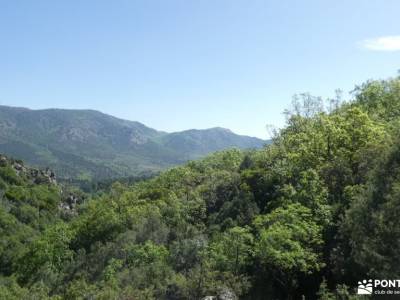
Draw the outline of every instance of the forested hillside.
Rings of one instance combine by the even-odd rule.
[[[219,152],[200,160],[163,172],[159,176],[130,185],[115,182],[109,190],[100,190],[90,195],[59,185],[47,178],[38,181],[29,169],[7,158],[1,159],[0,174],[0,271],[0,299],[202,299],[206,296],[216,296],[220,299],[302,299],[360,299],[354,295],[358,280],[369,278],[400,278],[398,259],[400,249],[400,77],[383,81],[370,81],[356,88],[352,101],[340,104],[334,100],[324,106],[321,100],[306,94],[298,98],[287,114],[287,126],[276,134],[272,144],[260,150],[248,151],[232,150]]]
[[[191,159],[197,159],[213,152],[236,147],[240,149],[260,148],[266,143],[262,139],[238,135],[226,129],[220,128],[214,128],[203,130],[189,130],[170,134],[150,128],[138,122],[124,120],[92,110],[74,110],[56,109],[34,110],[4,106],[0,106],[0,152],[15,157],[22,159],[27,163],[43,167],[49,167],[56,171],[59,178],[83,182],[121,177],[140,176],[155,173],[172,166],[182,164]]]

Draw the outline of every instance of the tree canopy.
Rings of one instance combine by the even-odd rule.
[[[74,187],[54,183],[45,176],[41,178],[22,162],[0,156],[0,299],[201,299],[208,295],[235,295],[241,299],[335,299],[352,299],[358,279],[367,278],[397,278],[400,274],[397,256],[400,250],[400,77],[383,81],[369,81],[357,87],[351,100],[340,104],[337,98],[324,103],[320,98],[305,94],[295,97],[293,109],[287,111],[287,125],[273,137],[273,143],[260,150],[243,151],[235,149],[215,153],[205,158],[166,171],[152,178],[136,182],[115,182],[104,189],[87,194]]]

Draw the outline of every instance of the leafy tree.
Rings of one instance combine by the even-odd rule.
[[[358,276],[366,275],[378,278],[395,277],[400,275],[400,269],[396,262],[396,254],[400,246],[400,223],[398,219],[400,203],[400,143],[398,142],[390,148],[380,160],[378,167],[371,174],[370,180],[365,188],[353,194],[353,199],[352,204],[348,210],[341,226],[341,232],[343,239],[349,241],[349,257],[352,261],[353,265],[353,270],[358,270]]]
[[[70,243],[73,237],[73,233],[68,225],[62,222],[59,222],[46,230],[43,234],[31,243],[19,262],[19,266],[18,271],[19,277],[25,281],[31,279],[40,278],[43,273],[48,271],[53,272],[58,272],[63,269],[64,263],[72,259],[73,253],[70,247]]]
[[[250,232],[249,228],[237,227],[233,227],[220,235],[216,236],[215,241],[210,246],[210,254],[212,262],[215,264],[217,269],[229,271],[236,275],[243,271],[248,264],[250,264],[253,253],[253,236]]]
[[[296,277],[298,273],[309,274],[318,271],[324,266],[321,255],[322,235],[322,228],[314,219],[311,210],[298,203],[278,208],[269,214],[257,217],[253,223],[258,233],[258,237],[255,247],[255,255],[265,267],[267,270],[271,270],[273,278],[282,285],[281,288],[287,288],[290,296],[297,283]]]

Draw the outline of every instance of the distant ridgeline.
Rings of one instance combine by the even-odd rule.
[[[212,152],[235,147],[241,149],[262,147],[267,141],[251,137],[237,135],[227,129],[219,128],[214,128],[203,130],[189,130],[170,134],[152,129],[138,122],[126,121],[92,110],[63,110],[59,109],[37,110],[0,106],[0,152],[24,160],[30,164],[55,170],[60,178],[70,178],[76,180],[104,179],[142,175],[146,175],[190,160],[202,157]]]

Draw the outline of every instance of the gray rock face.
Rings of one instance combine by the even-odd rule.
[[[40,183],[56,184],[57,183],[55,173],[49,169],[47,167],[46,170],[31,169],[30,175],[34,178],[34,182],[39,184]]]
[[[226,287],[222,287],[224,288],[221,288],[217,296],[207,296],[201,299],[204,300],[238,300],[238,298],[234,292],[230,289]]]
[[[23,170],[23,166],[21,164],[17,163],[16,162],[13,166],[16,170],[21,171]]]
[[[6,166],[7,164],[7,158],[5,156],[1,155],[0,156],[0,166]]]
[[[222,288],[218,295],[217,299],[220,300],[238,300],[238,298],[234,292],[231,289],[227,288]]]
[[[59,209],[63,215],[69,217],[77,214],[76,208],[77,204],[81,202],[79,198],[72,194],[70,194],[67,198],[60,203],[59,208]]]

